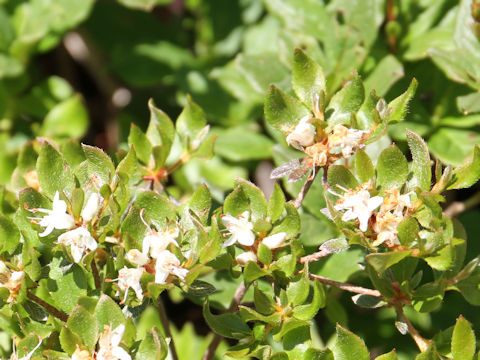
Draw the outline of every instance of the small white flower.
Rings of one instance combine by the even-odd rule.
[[[99,342],[99,350],[97,354],[97,360],[131,360],[131,356],[121,347],[119,345],[123,336],[125,329],[125,325],[121,324],[112,331],[110,326],[104,324],[104,332],[100,335]]]
[[[309,122],[311,118],[309,114],[308,116],[303,117],[296,126],[294,130],[286,138],[287,144],[299,150],[303,150],[303,148],[308,146],[313,145],[316,131],[315,127]]]
[[[140,283],[140,279],[146,269],[142,268],[129,268],[125,267],[119,270],[118,285],[121,290],[125,291],[124,298],[121,303],[123,304],[126,300],[129,288],[132,288],[135,292],[136,295],[139,300],[143,300],[143,290]]]
[[[363,189],[357,192],[348,192],[340,199],[339,199],[334,207],[338,211],[342,211],[346,210],[342,218],[343,221],[348,221],[358,219],[360,223],[359,229],[363,232],[367,231],[368,227],[368,222],[374,210],[380,206],[383,201],[383,197],[377,196],[370,198],[370,194],[369,191]]]
[[[245,266],[249,261],[257,262],[257,258],[256,254],[252,251],[246,251],[248,252],[244,252],[238,255],[235,260],[236,260],[237,264],[241,266]]]
[[[250,212],[246,211],[240,214],[238,218],[230,215],[223,215],[221,219],[223,223],[226,227],[231,235],[229,239],[222,246],[225,247],[232,245],[237,242],[242,245],[247,246],[253,246],[255,239],[255,235],[252,230],[253,230],[253,224],[249,220],[249,213]]]
[[[35,212],[42,212],[48,214],[42,218],[31,218],[34,220],[40,220],[39,225],[46,228],[39,236],[42,237],[49,235],[54,229],[68,229],[72,228],[76,224],[72,215],[68,214],[67,210],[67,206],[65,201],[59,199],[59,193],[57,190],[54,196],[52,207],[52,210],[40,208],[32,210]]]
[[[93,359],[89,351],[87,350],[81,350],[77,343],[75,352],[72,355],[71,360],[93,360]]]
[[[137,249],[132,249],[127,252],[126,257],[128,261],[138,266],[142,266],[148,263],[149,259],[148,256],[141,252]]]
[[[397,229],[398,225],[402,222],[404,218],[402,214],[394,213],[390,212],[384,213],[379,212],[376,217],[376,221],[373,227],[375,232],[377,232],[377,237],[372,245],[376,247],[383,243],[387,241],[393,244],[400,244],[400,243],[397,237]]]
[[[271,249],[274,249],[282,246],[286,239],[286,234],[285,232],[282,232],[266,237],[262,240],[262,243]]]
[[[81,213],[81,216],[84,222],[89,222],[95,217],[102,206],[103,198],[102,196],[95,192],[93,192],[90,196],[86,204]]]
[[[158,254],[156,261],[155,270],[155,283],[161,284],[165,284],[168,277],[171,274],[183,279],[187,276],[188,270],[181,267],[180,261],[174,254],[167,250],[164,250]]]
[[[97,248],[97,244],[96,240],[92,237],[90,233],[86,228],[82,227],[78,227],[59,236],[57,243],[67,246],[70,246],[73,259],[75,263],[79,263],[86,249],[93,251]]]
[[[369,131],[360,130],[356,129],[350,129],[340,124],[336,124],[333,129],[333,133],[329,137],[329,145],[332,149],[340,147],[342,154],[343,158],[348,158],[352,156],[357,148],[364,147],[361,143],[369,132]]]
[[[177,227],[172,229],[167,229],[164,231],[158,232],[152,229],[151,229],[149,234],[143,239],[142,249],[142,253],[147,256],[149,255],[153,258],[157,258],[162,251],[166,250],[169,244],[173,244],[174,246],[178,247],[178,243],[175,239],[179,236],[179,231]]]
[[[9,297],[7,300],[8,303],[12,303],[17,293],[20,289],[23,278],[25,274],[23,271],[14,271],[8,268],[7,267],[4,262],[0,260],[0,287],[6,288],[10,293]]]

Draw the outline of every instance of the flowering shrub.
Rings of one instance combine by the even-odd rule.
[[[0,272],[1,326],[14,340],[12,359],[153,359],[178,358],[176,341],[182,337],[171,327],[163,302],[165,293],[181,295],[203,305],[203,318],[215,334],[198,358],[213,359],[222,338],[232,339],[226,355],[231,358],[286,359],[368,359],[372,358],[361,338],[337,323],[335,339],[321,347],[312,336],[312,320],[321,313],[338,289],[355,295],[351,298],[358,307],[393,309],[397,318],[388,325],[412,337],[420,353],[416,359],[474,359],[477,344],[471,324],[461,315],[452,326],[431,339],[423,336],[409,319],[407,311],[430,312],[440,307],[447,291],[458,291],[471,305],[480,305],[479,257],[464,265],[467,242],[462,225],[443,211],[444,191],[470,187],[480,178],[480,148],[459,167],[444,166],[439,160],[433,163],[427,146],[419,134],[406,130],[409,158],[394,144],[378,148],[390,124],[403,121],[417,84],[415,79],[404,93],[388,103],[374,92],[366,93],[360,76],[355,72],[339,91],[328,95],[322,68],[301,50],[294,51],[293,86],[295,97],[272,85],[265,101],[265,118],[293,150],[291,159],[273,170],[272,178],[287,178],[285,185],[300,184],[298,195],[290,201],[278,182],[268,200],[259,188],[251,182],[237,177],[234,190],[220,204],[213,200],[208,185],[197,186],[191,196],[177,198],[168,192],[168,184],[177,170],[193,159],[210,159],[217,136],[211,133],[202,109],[190,99],[175,123],[150,101],[150,121],[146,133],[132,125],[127,148],[109,156],[101,149],[71,141],[56,143],[44,137],[23,145],[10,186],[4,189],[0,229]],[[325,258],[347,253],[352,249],[360,249],[363,284],[349,284],[316,274],[310,269]],[[308,192],[315,192],[311,200],[325,205],[318,214],[337,234],[314,249],[303,242],[301,216]],[[214,297],[224,290],[220,277],[237,287],[229,296],[230,305],[224,312],[211,311],[222,307]],[[151,304],[157,308],[160,325],[152,321]],[[375,359],[397,359],[394,350]],[[315,228],[318,233],[330,230]]]

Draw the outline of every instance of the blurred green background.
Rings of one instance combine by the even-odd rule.
[[[130,123],[146,128],[149,116],[147,102],[149,98],[174,119],[180,113],[188,93],[205,111],[213,133],[219,134],[215,157],[208,162],[192,161],[176,173],[171,188],[173,195],[185,192],[206,181],[219,202],[231,188],[235,176],[250,177],[268,192],[271,184],[267,176],[273,164],[290,155],[281,136],[263,121],[263,100],[271,83],[286,91],[291,91],[291,65],[294,48],[301,48],[323,66],[327,77],[329,95],[333,93],[357,70],[368,88],[390,101],[405,90],[414,76],[420,83],[405,122],[391,126],[389,138],[405,148],[405,127],[415,131],[426,139],[434,157],[447,164],[457,165],[472,154],[473,145],[480,143],[480,4],[473,0],[120,0],[0,0],[0,148],[0,183],[8,186],[20,150],[26,141],[44,136],[61,142],[73,137],[111,152],[125,147]],[[367,311],[354,306],[347,294],[333,293],[326,311],[317,316],[318,333],[325,343],[334,331],[335,321],[347,326],[362,337],[373,351],[385,352],[395,347],[407,360],[416,349],[411,339],[400,335],[393,326],[393,310]],[[412,314],[413,321],[427,337],[452,325],[460,312],[480,330],[480,314],[457,294],[449,293],[442,308],[430,314]],[[307,247],[317,245],[335,233],[318,211],[324,205],[312,190],[303,215],[302,240]],[[363,282],[364,278],[356,278],[359,268],[344,266],[363,258],[358,249],[319,264],[316,272],[330,275],[337,280]],[[480,210],[472,209],[459,216],[470,236],[467,262],[480,252],[478,219]],[[480,190],[475,189],[447,194],[448,201],[465,200]],[[196,310],[189,317],[176,319],[178,325],[196,319]],[[424,277],[433,276],[426,266]],[[290,186],[288,190],[294,195],[297,188]],[[338,265],[345,269],[340,275]]]

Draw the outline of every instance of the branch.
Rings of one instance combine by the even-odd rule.
[[[450,217],[454,217],[466,211],[475,207],[480,204],[480,192],[478,192],[471,197],[463,202],[456,201],[452,203],[445,209],[444,214]]]
[[[64,322],[67,322],[68,318],[68,315],[54,307],[27,290],[26,294],[29,299],[35,302],[44,308],[52,315]]]
[[[313,182],[315,178],[318,174],[320,167],[319,166],[315,166],[313,172],[313,173],[307,180],[304,184],[297,197],[295,200],[294,205],[297,209],[300,207]]]
[[[346,283],[339,282],[326,278],[322,276],[313,274],[309,274],[309,278],[320,281],[322,283],[333,286],[346,291],[354,293],[368,295],[376,297],[382,297],[381,293],[377,290],[370,289],[357,286]]]
[[[94,278],[95,286],[97,289],[101,289],[102,282],[101,281],[97,266],[96,265],[95,259],[92,259],[91,264],[92,273]]]
[[[322,258],[332,254],[332,252],[330,251],[321,250],[319,251],[314,253],[300,258],[299,262],[303,264],[317,261]]]
[[[226,312],[231,313],[237,310],[239,304],[240,304],[242,299],[245,294],[248,287],[242,281],[237,288],[229,308]],[[222,336],[218,334],[215,334],[209,346],[203,355],[202,360],[211,360],[215,354],[216,350],[222,339]]]
[[[171,356],[173,360],[178,360],[178,354],[177,354],[175,345],[173,337],[170,329],[170,325],[168,320],[163,302],[160,296],[159,296],[157,300],[158,302],[158,311],[162,325],[165,331],[165,334],[170,338],[170,342],[169,344]]]
[[[405,315],[402,308],[400,307],[396,307],[396,311],[397,313],[403,320],[407,325],[408,329],[408,331],[415,342],[420,351],[423,352],[427,350],[430,345],[431,341],[426,339],[421,336],[408,319]]]

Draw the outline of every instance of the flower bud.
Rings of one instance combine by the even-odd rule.
[[[246,266],[247,263],[251,261],[256,262],[257,262],[257,258],[256,254],[252,251],[247,251],[237,256],[236,259],[237,264],[241,266]]]
[[[262,243],[271,249],[274,249],[282,246],[286,239],[286,234],[285,232],[281,232],[276,234],[267,237],[262,240]]]
[[[103,199],[102,196],[95,192],[90,195],[90,196],[84,208],[81,213],[81,216],[84,222],[90,222],[97,214],[101,207]]]

